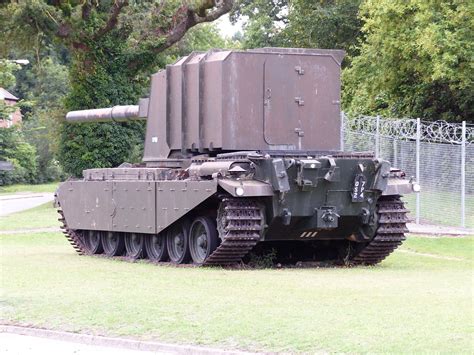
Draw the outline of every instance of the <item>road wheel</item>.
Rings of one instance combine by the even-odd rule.
[[[125,247],[123,235],[121,233],[113,232],[103,232],[101,238],[102,245],[104,250],[104,254],[110,257],[123,255]]]
[[[189,241],[190,253],[195,264],[202,264],[208,258],[217,247],[219,242],[215,221],[209,217],[199,217],[194,220],[191,226],[189,234]]]
[[[134,259],[139,259],[145,257],[145,250],[144,243],[145,235],[138,233],[125,233],[125,248],[127,257]]]
[[[157,234],[149,235],[145,237],[145,248],[149,259],[155,262],[168,261],[168,252],[166,242],[166,236],[162,233]]]
[[[100,231],[88,230],[90,231],[84,231],[83,233],[85,250],[86,254],[92,255],[95,254],[100,254],[104,251],[103,250],[101,242],[101,233],[104,233]]]
[[[189,228],[189,223],[185,222],[177,223],[170,227],[167,232],[167,248],[169,256],[171,262],[177,264],[181,264],[189,262],[191,258],[189,248],[189,240],[188,236]]]

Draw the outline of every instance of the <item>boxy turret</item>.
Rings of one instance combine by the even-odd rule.
[[[311,150],[328,151],[340,149],[340,64],[345,52],[336,50],[272,49],[268,48],[245,51],[210,51],[206,53],[193,53],[152,76],[144,162],[155,162],[173,156],[184,156],[192,154],[249,150]]]

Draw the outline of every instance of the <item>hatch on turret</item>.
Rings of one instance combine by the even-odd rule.
[[[339,113],[339,83],[334,78],[339,70],[339,65],[332,56],[321,54],[319,60],[314,61],[314,54],[310,56],[289,54],[269,56],[264,62],[264,138],[266,143],[279,149],[307,149],[316,146],[320,149],[334,149],[334,138],[339,135],[337,120]]]

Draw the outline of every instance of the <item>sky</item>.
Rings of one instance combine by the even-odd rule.
[[[220,34],[224,37],[231,37],[237,32],[242,30],[243,21],[239,20],[235,25],[232,25],[229,19],[229,15],[227,14],[225,15],[224,15],[216,21]]]

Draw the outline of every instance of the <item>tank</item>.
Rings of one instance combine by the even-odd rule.
[[[107,257],[146,258],[154,262],[206,265],[232,265],[266,257],[283,265],[302,263],[360,265],[378,264],[405,240],[407,211],[400,196],[420,190],[417,183],[370,152],[341,152],[340,67],[345,52],[337,50],[264,48],[244,51],[215,50],[193,53],[151,76],[150,98],[141,99],[138,105],[68,112],[66,118],[68,122],[114,121],[144,119],[147,125],[143,162],[135,165],[125,163],[116,168],[90,169],[83,171],[83,179],[69,180],[59,186],[55,197],[66,237],[79,254],[102,254]]]

